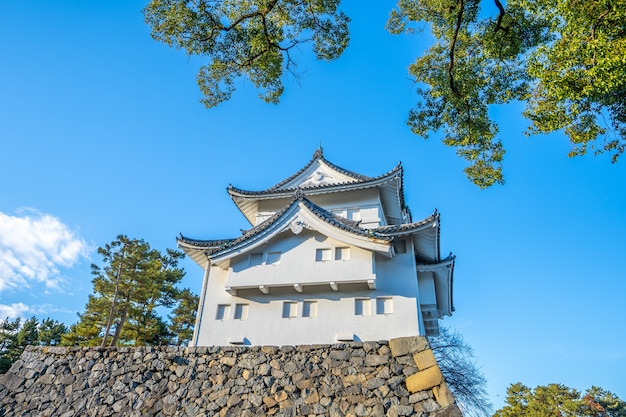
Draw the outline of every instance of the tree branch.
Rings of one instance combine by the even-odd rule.
[[[457,14],[456,24],[451,43],[449,53],[449,59],[448,72],[449,84],[452,91],[457,97],[461,97],[461,95],[457,88],[455,84],[453,72],[455,63],[455,59],[454,54],[457,40],[459,32],[461,27],[464,10],[464,0],[458,0],[457,5],[459,6],[459,10]]]

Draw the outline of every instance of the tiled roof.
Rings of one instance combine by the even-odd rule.
[[[390,235],[379,233],[371,229],[364,229],[359,226],[360,221],[352,221],[336,215],[315,204],[306,198],[301,190],[297,190],[294,195],[290,203],[269,218],[258,225],[248,230],[242,232],[242,236],[233,239],[211,240],[198,240],[185,237],[181,235],[178,239],[179,243],[195,246],[198,248],[206,248],[205,254],[210,255],[232,247],[249,239],[265,230],[277,221],[286,212],[295,204],[297,204],[301,201],[312,213],[325,222],[339,229],[358,235],[388,242],[393,241],[394,237]]]
[[[432,215],[418,222],[397,225],[393,225],[381,226],[370,230],[385,235],[393,235],[409,233],[427,224],[439,219],[439,214],[436,209]]]
[[[367,181],[372,178],[351,171],[340,167],[332,163],[326,159],[323,154],[323,150],[320,146],[315,152],[311,160],[304,167],[294,174],[288,178],[271,187],[267,191],[271,191],[275,192],[282,186],[288,183],[299,175],[312,165],[315,161],[319,159],[332,168],[341,173],[348,176],[360,181]]]
[[[301,187],[285,189],[278,189],[278,185],[261,191],[252,191],[240,189],[231,185],[227,189],[228,191],[247,196],[262,196],[276,194],[287,194],[292,193],[299,189],[306,191],[312,191],[328,189],[339,187],[355,185],[362,185],[380,180],[390,176],[394,174],[403,172],[401,164],[399,164],[388,172],[376,177],[370,177],[360,176],[362,178],[355,182],[327,184],[309,185]],[[307,167],[308,165],[300,171],[281,183],[287,183]],[[402,176],[400,176],[401,180],[402,182]]]

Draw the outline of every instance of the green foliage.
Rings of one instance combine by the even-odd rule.
[[[47,318],[40,322],[34,317],[32,317],[23,322],[20,317],[12,321],[8,318],[0,322],[0,374],[5,373],[19,357],[28,345],[39,346],[54,346],[60,343],[62,335],[68,331],[67,327],[58,321]]]
[[[626,0],[494,0],[496,16],[484,16],[490,1],[472,0],[400,0],[388,19],[388,29],[393,33],[430,31],[434,42],[408,69],[418,85],[419,100],[407,119],[413,133],[426,138],[434,132],[442,131],[444,144],[455,148],[458,155],[470,162],[465,172],[469,179],[481,188],[504,183],[502,164],[505,152],[496,124],[489,115],[490,107],[518,101],[526,103],[524,115],[532,123],[526,134],[563,131],[571,142],[570,156],[585,154],[589,148],[596,153],[609,152],[614,163],[626,147]],[[295,46],[311,40],[318,59],[331,60],[340,56],[349,42],[348,17],[338,10],[339,0],[237,0],[213,1],[151,0],[144,10],[145,21],[151,26],[153,38],[192,55],[206,56],[210,62],[201,68],[197,77],[206,107],[212,107],[231,97],[238,77],[246,76],[261,92],[261,99],[276,104],[284,88],[282,80],[285,71],[293,71],[295,64],[290,53]]]
[[[171,323],[169,326],[170,333],[175,336],[175,344],[179,346],[188,344],[192,337],[195,324],[199,300],[198,296],[194,294],[188,289],[183,289],[178,296],[178,304],[176,308],[174,308],[170,317]]]
[[[260,92],[260,97],[268,103],[277,103],[283,92],[282,76],[285,71],[294,72],[296,64],[291,54],[292,50],[301,44],[312,41],[317,59],[332,60],[339,57],[349,42],[348,23],[350,19],[337,9],[340,0],[229,0],[219,1],[197,0],[151,0],[144,10],[145,21],[151,26],[153,38],[177,49],[184,49],[188,54],[207,57],[209,62],[198,71],[197,82],[204,96],[203,103],[208,107],[212,107],[230,98],[235,88],[235,79],[246,76]]]
[[[176,302],[179,292],[175,286],[184,277],[184,270],[177,266],[184,253],[168,249],[165,254],[153,249],[145,241],[120,235],[115,241],[98,249],[98,253],[102,255],[104,266],[92,265],[93,283],[94,289],[88,300],[84,314],[79,315],[79,322],[72,326],[70,332],[63,337],[63,345],[114,346],[122,344],[143,345],[151,345],[169,343],[169,334],[166,324],[156,312],[157,307],[172,307]]]
[[[517,101],[526,101],[527,108],[524,114],[532,123],[528,133],[546,133],[563,130],[572,144],[571,156],[584,154],[589,146],[597,152],[608,151],[613,153],[613,162],[624,151],[626,132],[626,46],[626,0],[508,0],[505,5],[495,0],[499,15],[492,18],[481,18],[481,0],[401,0],[388,21],[388,29],[393,33],[412,31],[415,24],[427,23],[435,40],[430,48],[410,66],[409,72],[421,86],[418,90],[420,98],[416,108],[410,112],[408,122],[414,133],[427,138],[431,132],[443,129],[445,145],[456,147],[458,155],[471,162],[465,171],[470,180],[482,188],[504,182],[502,173],[503,145],[497,137],[498,128],[488,114],[489,106]],[[610,126],[601,127],[597,120],[606,117],[611,120]]]
[[[507,391],[506,405],[495,413],[493,417],[620,417],[626,417],[626,403],[610,392],[597,387],[593,387],[587,390],[585,394],[581,396],[580,392],[560,384],[551,384],[531,389],[520,383],[510,385]]]

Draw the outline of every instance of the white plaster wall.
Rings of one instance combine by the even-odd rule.
[[[333,343],[337,342],[337,335],[354,335],[355,340],[386,340],[397,337],[419,335],[418,313],[417,282],[411,251],[391,259],[375,255],[376,290],[370,290],[363,284],[340,285],[338,292],[332,291],[329,286],[304,287],[303,293],[297,293],[294,288],[271,289],[268,296],[257,290],[240,291],[235,297],[224,290],[228,277],[228,271],[212,266],[209,274],[196,346],[227,345],[232,341],[241,341],[250,345],[279,345]],[[325,244],[314,239],[315,234],[309,232],[308,238],[293,247],[294,263],[288,269],[294,274],[310,274],[309,269],[315,258],[315,254],[307,253],[317,246]],[[377,315],[376,298],[387,298],[393,301],[393,313]],[[369,299],[370,315],[355,315],[355,299]],[[302,317],[303,301],[317,301],[317,317]],[[284,301],[297,302],[297,318],[282,318]],[[248,305],[248,317],[244,320],[234,319],[235,305],[239,303]],[[230,315],[222,320],[215,320],[218,304],[230,304]],[[366,262],[371,272],[372,258],[370,252],[368,259],[357,257],[351,260],[357,270]],[[297,236],[285,238],[271,244],[275,247],[287,247],[298,241]],[[325,276],[334,272],[321,271]]]
[[[312,202],[328,210],[336,210],[361,209],[361,227],[375,227],[386,224],[383,213],[378,191],[377,189],[364,189],[337,193],[307,196]],[[258,204],[258,211],[257,224],[268,218],[275,213],[285,207],[289,200],[287,199],[277,199],[273,200],[261,200]]]
[[[289,229],[266,244],[254,249],[252,253],[257,254],[263,254],[263,265],[250,266],[250,253],[246,253],[231,260],[231,267],[229,271],[226,286],[238,288],[242,287],[275,286],[292,286],[296,284],[309,285],[319,283],[354,281],[366,281],[374,278],[372,253],[363,249],[357,248],[329,238],[315,232],[304,230],[298,235],[294,235]],[[349,248],[350,256],[349,260],[335,260],[336,248]],[[317,248],[330,250],[331,260],[325,261],[316,261]],[[278,263],[267,265],[267,254],[280,252],[280,259]]]

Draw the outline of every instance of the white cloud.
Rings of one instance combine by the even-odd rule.
[[[30,283],[43,283],[48,288],[57,288],[63,279],[60,275],[59,267],[71,267],[82,258],[87,257],[89,247],[78,235],[56,217],[31,210],[27,210],[20,216],[13,216],[0,212],[0,292],[11,288],[30,287]]]
[[[22,303],[13,303],[12,305],[6,305],[0,304],[0,320],[3,320],[7,318],[14,319],[21,316],[30,310],[28,306]]]

